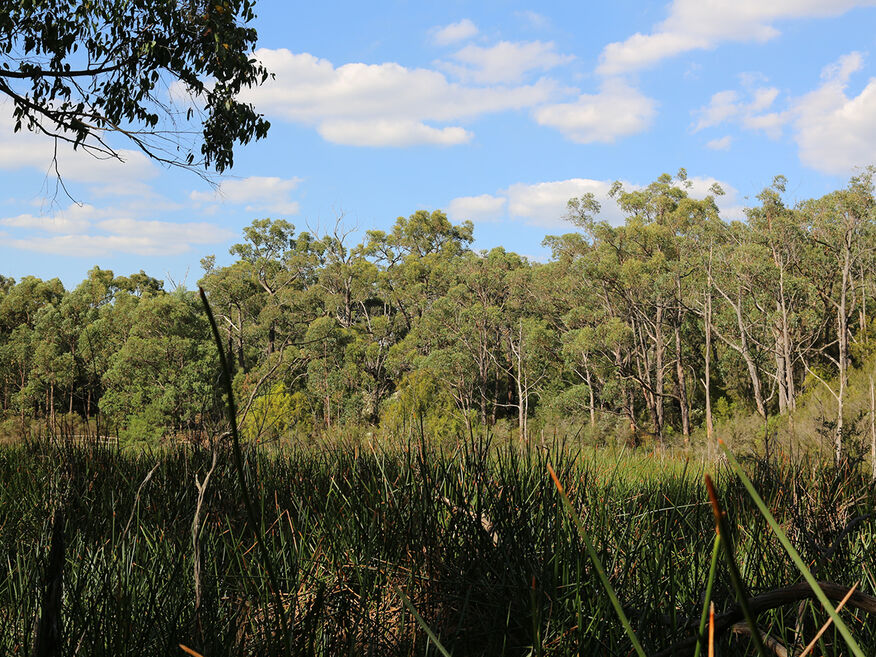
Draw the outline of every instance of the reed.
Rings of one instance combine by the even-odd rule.
[[[706,628],[704,610],[714,601],[714,635],[720,654],[746,654],[752,637],[731,630],[742,619],[728,568],[715,558],[715,520],[702,480],[708,468],[725,514],[738,570],[760,631],[789,650],[801,650],[820,632],[816,652],[826,655],[850,654],[839,628],[844,625],[863,654],[876,654],[876,625],[868,615],[876,588],[874,496],[864,467],[838,470],[831,464],[745,461],[739,466],[798,555],[837,604],[852,584],[861,582],[843,608],[840,626],[804,586],[798,568],[736,472],[725,465],[656,460],[638,453],[613,454],[579,450],[558,443],[537,449],[492,445],[487,439],[463,439],[455,449],[431,448],[427,439],[395,448],[255,450],[243,446],[244,482],[227,452],[220,451],[206,492],[197,490],[213,463],[210,451],[182,447],[159,453],[128,453],[109,446],[18,445],[0,449],[0,653],[33,655],[55,510],[64,509],[63,593],[60,606],[61,655],[183,655],[180,644],[202,655],[263,655],[288,650],[295,655],[438,655],[441,649],[452,655],[627,655],[634,649],[583,542],[586,535],[630,627],[646,654],[694,654]],[[195,603],[192,526],[199,502],[200,611]],[[243,482],[248,487],[263,549],[257,544],[241,499]],[[586,534],[581,534],[547,472],[550,462]],[[270,556],[276,587],[261,563],[260,549]]]

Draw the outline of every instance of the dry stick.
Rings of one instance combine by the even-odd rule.
[[[160,465],[160,459],[151,470],[147,474],[139,486],[136,493],[130,516],[122,533],[120,538],[120,542],[123,541],[129,530],[138,506],[142,490],[148,483],[153,475]]]
[[[203,657],[203,655],[196,651],[181,643],[180,642],[179,648],[184,652],[192,657]]]
[[[804,657],[810,653],[814,648],[817,642],[832,623],[833,619],[831,617],[827,620],[809,644],[799,657]],[[848,592],[837,606],[835,611],[839,612],[857,589],[859,583],[856,583]]]
[[[249,492],[244,470],[236,418],[236,409],[230,371],[217,325],[204,290],[199,287],[200,298],[205,309],[212,330],[220,361],[222,378],[227,396],[227,411],[232,437],[232,459],[238,479],[250,529],[255,537],[261,553],[263,564],[268,575],[284,638],[284,644],[287,654],[291,654],[291,637],[279,589],[278,580],[273,567],[272,560],[257,525],[255,510]]]
[[[778,657],[788,657],[788,651],[786,647],[776,639],[762,630],[757,630],[765,647],[771,650]],[[731,626],[731,631],[736,634],[747,636],[751,636],[752,632],[747,623],[737,623]]]
[[[748,599],[748,605],[752,612],[757,614],[804,600],[816,599],[816,595],[806,581],[770,591]],[[731,609],[715,618],[714,631],[717,636],[744,618],[740,605],[734,605]],[[849,606],[876,616],[876,597],[854,591],[847,602]],[[849,587],[830,582],[818,581],[819,586],[828,599],[840,601],[849,593]],[[655,654],[651,657],[667,657],[678,654],[698,642],[698,636],[690,636]]]
[[[200,612],[201,600],[201,577],[200,539],[201,524],[200,515],[209,480],[215,469],[217,462],[217,451],[214,449],[212,453],[212,459],[211,466],[204,478],[203,484],[199,482],[197,474],[195,476],[195,485],[198,492],[197,503],[192,525],[193,561],[193,573],[196,607],[196,612]]]

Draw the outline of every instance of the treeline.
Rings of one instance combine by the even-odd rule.
[[[474,432],[500,423],[526,439],[536,424],[573,422],[593,433],[611,433],[633,441],[703,432],[711,438],[716,421],[739,409],[767,417],[793,412],[802,392],[820,387],[831,395],[830,430],[838,454],[849,429],[845,403],[850,368],[865,361],[874,341],[876,238],[873,169],[868,169],[840,190],[790,207],[782,199],[786,181],[780,176],[758,196],[745,221],[722,221],[714,198],[723,192],[716,185],[702,201],[691,197],[685,172],[662,176],[646,188],[629,190],[616,182],[610,194],[627,218],[621,227],[599,221],[600,206],[591,195],[569,201],[567,217],[578,231],[545,239],[554,256],[543,264],[501,249],[473,252],[473,224],[452,225],[443,213],[420,211],[397,220],[391,232],[371,231],[356,245],[340,224],[328,235],[299,234],[284,220],[255,220],[231,252],[238,260],[221,268],[208,256],[200,284],[209,296],[234,371],[245,436],[258,441],[360,427],[394,433],[415,431],[437,436]],[[142,273],[123,278],[96,267],[76,289],[67,292],[58,280],[0,278],[0,402],[6,434],[100,432],[151,442],[169,436],[200,438],[221,431],[223,414],[216,352],[198,294],[181,289],[166,293],[161,282]]]

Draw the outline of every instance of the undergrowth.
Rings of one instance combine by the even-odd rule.
[[[556,444],[543,448],[493,447],[475,438],[452,450],[431,449],[420,443],[390,452],[376,449],[245,451],[245,475],[279,591],[272,591],[241,501],[240,484],[228,453],[220,450],[212,475],[210,451],[181,448],[155,454],[122,452],[102,446],[69,448],[39,444],[2,448],[0,457],[0,649],[7,654],[34,654],[41,614],[45,614],[54,517],[63,529],[62,585],[57,616],[57,655],[183,655],[180,643],[202,655],[438,655],[426,627],[452,655],[628,655],[632,648],[546,468],[550,462],[573,502],[632,627],[649,654],[670,650],[692,636],[698,625],[715,536],[715,522],[702,479],[708,469],[729,519],[740,573],[752,596],[800,582],[800,574],[736,476],[723,466],[672,459],[573,450]],[[759,460],[744,466],[775,516],[819,580],[857,586],[864,595],[876,592],[874,495],[863,467]],[[762,631],[789,649],[809,641],[828,617],[816,603],[803,601],[763,612],[757,619]],[[852,610],[843,616],[867,654],[876,654],[876,626],[864,612]],[[735,595],[726,569],[718,569],[712,593],[717,615],[734,610]],[[718,637],[725,654],[746,654],[749,637],[728,631]],[[846,654],[841,640],[832,627],[820,638],[820,654]],[[200,608],[196,605],[194,560],[198,543]],[[290,628],[282,637],[277,598]]]

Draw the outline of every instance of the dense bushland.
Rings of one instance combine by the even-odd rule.
[[[397,221],[391,232],[371,231],[355,246],[341,224],[326,236],[300,232],[284,220],[258,219],[244,231],[244,241],[230,249],[237,261],[224,267],[208,256],[201,281],[219,320],[241,404],[244,436],[253,441],[304,440],[315,434],[377,433],[411,436],[422,430],[435,439],[491,431],[524,437],[570,433],[637,444],[649,440],[686,442],[693,436],[714,437],[716,425],[751,415],[760,435],[781,434],[789,447],[825,446],[839,456],[851,435],[862,435],[869,408],[849,408],[850,372],[873,354],[876,238],[872,170],[866,170],[843,188],[820,198],[787,205],[781,176],[759,195],[745,222],[721,220],[715,200],[719,187],[704,199],[692,198],[684,171],[635,190],[616,185],[612,194],[627,219],[620,227],[599,221],[600,206],[591,196],[570,200],[567,217],[581,231],[547,238],[554,258],[543,264],[500,249],[472,252],[472,223],[452,225],[442,213],[421,211]],[[180,288],[167,294],[160,282],[142,272],[125,278],[95,267],[79,286],[67,292],[58,280],[0,279],[0,411],[6,436],[116,434],[124,441],[153,445],[168,437],[206,438],[222,430],[222,398],[215,393],[218,363],[197,296]],[[801,398],[817,400],[805,414],[806,430],[793,430]],[[859,399],[867,399],[867,378],[859,383]]]

